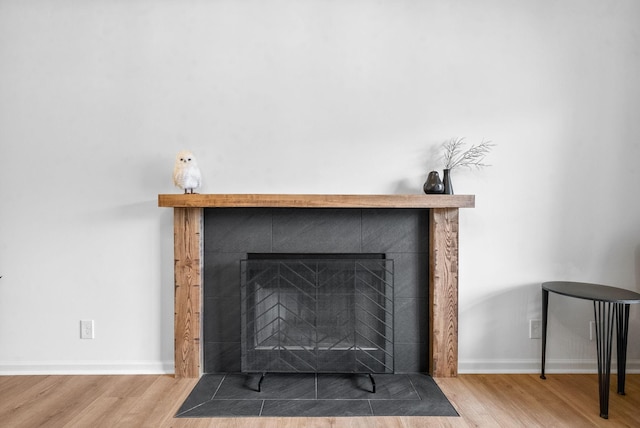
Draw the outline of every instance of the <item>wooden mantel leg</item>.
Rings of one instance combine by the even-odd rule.
[[[200,341],[201,331],[200,326],[201,304],[201,282],[203,266],[202,250],[203,246],[202,238],[203,208],[174,208],[174,255],[175,263],[174,267],[175,279],[175,317],[174,321],[175,377],[200,378]]]
[[[458,216],[458,208],[438,208],[429,210],[430,257],[429,286],[430,328],[431,333],[430,342],[430,350],[429,373],[434,377],[456,377],[458,369]]]

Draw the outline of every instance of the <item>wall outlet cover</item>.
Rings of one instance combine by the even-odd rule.
[[[94,321],[92,320],[81,320],[80,323],[80,338],[83,339],[94,339]]]
[[[536,319],[533,319],[529,320],[529,338],[532,339],[540,339],[541,337],[541,320]]]

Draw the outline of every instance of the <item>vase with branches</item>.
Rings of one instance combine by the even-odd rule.
[[[453,194],[453,188],[451,182],[451,171],[457,168],[465,167],[470,169],[473,168],[481,168],[489,165],[484,163],[484,159],[495,145],[490,141],[483,141],[479,144],[471,145],[466,151],[464,138],[453,138],[443,143],[444,175],[443,174],[444,190],[444,194]]]

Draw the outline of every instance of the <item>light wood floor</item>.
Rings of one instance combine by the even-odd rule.
[[[183,427],[206,428],[213,427],[232,428],[241,427],[272,428],[311,427],[380,428],[439,427],[640,427],[640,375],[627,375],[626,397],[615,394],[615,375],[612,380],[609,420],[599,418],[597,379],[595,375],[551,375],[545,382],[536,375],[461,375],[457,378],[436,380],[440,387],[460,413],[460,417],[268,418],[254,418],[174,419],[173,415],[194,386],[197,380],[175,378],[167,375],[119,376],[0,376],[0,427],[136,427]]]

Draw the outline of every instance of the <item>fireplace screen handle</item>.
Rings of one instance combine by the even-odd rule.
[[[370,373],[368,373],[368,375],[372,385],[372,390],[371,392],[375,394],[376,392],[376,385],[375,380],[372,374]]]

